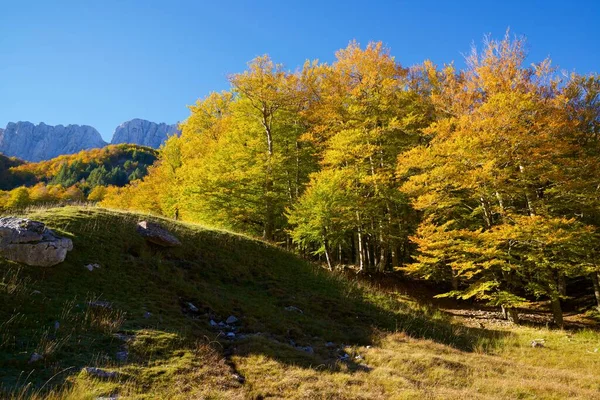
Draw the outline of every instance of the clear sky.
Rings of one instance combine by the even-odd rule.
[[[430,59],[439,64],[452,61],[462,65],[462,55],[468,52],[472,42],[479,44],[485,33],[500,39],[509,26],[512,33],[527,36],[531,63],[550,56],[561,69],[582,73],[600,72],[600,0],[441,1],[331,1],[294,0],[265,1],[91,0],[63,1],[0,0],[0,128],[10,121],[25,120],[50,124],[84,124],[93,126],[109,141],[117,124],[135,118],[171,123],[185,119],[189,113],[186,107],[210,92],[228,88],[227,74],[244,71],[247,62],[256,56],[267,53],[290,69],[295,69],[307,59],[333,60],[335,51],[354,39],[364,45],[371,41],[383,41],[403,65],[408,66]]]

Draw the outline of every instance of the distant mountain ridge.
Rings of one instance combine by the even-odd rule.
[[[9,122],[4,130],[0,128],[0,153],[10,157],[17,157],[24,160],[34,162],[51,159],[60,155],[71,154],[84,150],[103,147],[109,144],[102,139],[100,134],[95,128],[85,125],[61,125],[51,126],[42,122],[36,125],[27,121]],[[172,134],[180,134],[176,124],[170,125],[163,123],[157,123],[140,119],[135,119],[122,123],[116,128],[111,141],[112,144],[126,143],[142,145],[157,148]]]
[[[156,123],[140,119],[133,119],[118,126],[115,130],[111,143],[112,144],[128,143],[142,145],[150,147],[157,148],[165,141],[168,136],[179,132],[178,128],[176,124],[170,125],[163,123]]]

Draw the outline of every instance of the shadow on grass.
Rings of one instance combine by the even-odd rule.
[[[11,346],[0,348],[0,365],[4,387],[12,387],[24,371],[37,388],[63,368],[72,367],[73,374],[92,364],[125,367],[169,360],[178,347],[184,348],[194,342],[205,341],[213,343],[223,356],[261,354],[282,363],[315,369],[324,367],[351,372],[365,369],[349,355],[344,357],[347,347],[373,344],[382,333],[403,332],[412,337],[431,340],[464,351],[472,351],[490,345],[507,333],[465,327],[453,324],[440,313],[403,302],[341,276],[335,276],[289,253],[257,240],[234,234],[149,216],[90,208],[65,207],[33,212],[30,217],[44,222],[59,233],[73,238],[74,248],[64,263],[50,268],[21,268],[22,279],[29,282],[23,296],[12,296],[0,289],[0,318],[9,319],[16,309],[27,318],[28,323],[18,328],[6,327],[4,333],[14,339]],[[115,355],[120,345],[111,334],[76,332],[48,360],[36,365],[28,363],[28,357],[35,349],[40,325],[63,324],[62,307],[67,300],[86,298],[91,291],[124,313],[124,330],[135,335],[150,329],[161,334],[137,343],[129,360],[123,364],[115,363]],[[142,219],[149,219],[164,225],[181,240],[183,246],[170,249],[158,249],[147,244],[136,232],[136,223]],[[209,321],[225,321],[231,314],[237,318],[236,335],[246,339],[225,340],[219,330],[210,326]],[[53,377],[51,387],[64,384],[71,372]],[[183,312],[182,299],[199,310],[193,313]],[[97,262],[101,267],[90,272],[83,265]],[[13,266],[0,260],[0,272]],[[171,338],[162,344],[155,341]]]

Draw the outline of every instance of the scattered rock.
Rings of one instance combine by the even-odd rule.
[[[55,321],[54,326],[54,330],[56,331],[60,328],[60,324],[59,321]]]
[[[334,347],[335,347],[335,343],[334,343],[330,341],[326,343],[325,346],[329,348]]]
[[[220,327],[225,327],[226,325],[224,322],[220,321],[217,325]]]
[[[64,261],[68,251],[73,250],[73,244],[71,240],[67,238],[63,238],[57,235],[51,230],[45,227],[43,223],[23,218],[13,217],[0,218],[0,255],[10,260],[26,264],[32,266],[52,266],[60,263]]]
[[[116,353],[116,360],[122,362],[127,361],[128,357],[128,352],[124,350]]]
[[[95,269],[101,268],[99,264],[86,264],[88,265],[83,266],[91,272],[92,271]]]
[[[189,310],[189,311],[194,312],[198,312],[199,310],[195,305],[190,302],[189,303],[188,301],[187,306]]]
[[[29,364],[34,363],[43,359],[43,356],[35,352],[31,355],[31,356],[29,360]]]
[[[84,371],[88,374],[97,378],[104,379],[112,379],[117,378],[119,374],[117,372],[111,371],[107,371],[99,368],[91,367],[84,367],[83,370]]]
[[[133,339],[134,337],[134,335],[130,335],[122,333],[117,333],[113,334],[113,336],[118,339],[126,342]]]
[[[88,306],[96,308],[112,309],[112,305],[110,302],[106,301],[90,301],[89,303],[88,301]]]
[[[34,290],[30,293],[33,295],[41,294],[41,291],[37,290]]]
[[[545,339],[535,339],[531,341],[531,346],[534,348],[541,348],[545,347]]]
[[[228,332],[226,335],[227,338],[230,339],[236,338],[234,337],[236,336],[234,332]]]
[[[314,353],[314,349],[310,346],[304,346],[306,347],[301,347],[302,350],[310,354],[313,354]]]
[[[147,319],[151,318],[152,315],[153,314],[147,311],[144,314],[144,318]]]
[[[225,322],[227,324],[233,324],[237,322],[238,322],[238,318],[236,318],[236,317],[232,315],[228,317]]]
[[[173,247],[180,246],[181,242],[173,235],[168,231],[158,224],[146,221],[140,221],[137,226],[137,232],[148,241],[154,244],[164,247]]]
[[[356,358],[354,359],[359,360],[363,360],[363,357],[360,355],[358,355],[354,357]]]
[[[350,355],[349,355],[346,353],[345,353],[340,357],[338,358],[342,361],[345,361],[350,359]]]
[[[217,327],[218,325],[215,321],[211,319],[209,322],[209,325],[212,327]]]
[[[232,377],[240,383],[243,384],[245,383],[245,378],[241,375],[237,373],[233,373],[232,376]]]
[[[285,309],[286,311],[295,312],[302,314],[303,314],[303,311],[297,307],[293,306],[289,306],[285,307]]]

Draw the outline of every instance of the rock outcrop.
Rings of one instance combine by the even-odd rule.
[[[82,125],[60,125],[52,126],[42,123],[35,125],[30,122],[7,123],[6,129],[0,131],[0,153],[34,162],[50,159],[63,154],[72,154],[86,149],[103,147],[107,144],[96,129],[90,126]]]
[[[158,224],[146,221],[142,221],[138,223],[137,228],[138,233],[148,241],[154,244],[164,247],[171,247],[180,246],[181,242],[173,235],[165,229]]]
[[[73,249],[73,244],[70,239],[57,236],[53,231],[45,227],[43,223],[16,217],[5,217],[0,219],[0,256],[4,257],[10,260],[33,266],[52,266],[62,262],[66,259],[67,252]]]
[[[176,124],[170,125],[163,123],[156,123],[140,119],[133,119],[133,120],[125,122],[116,128],[111,143],[113,144],[126,143],[137,144],[157,148],[171,135],[180,133]]]

